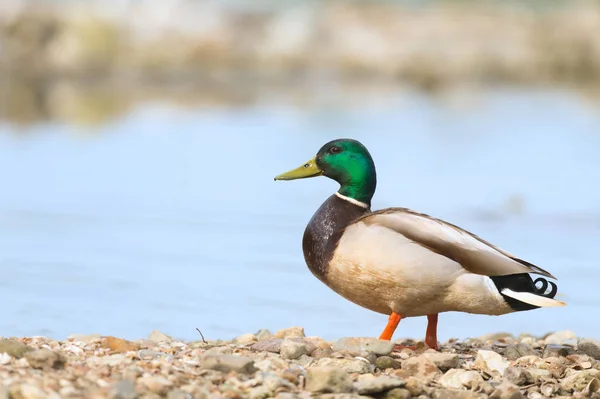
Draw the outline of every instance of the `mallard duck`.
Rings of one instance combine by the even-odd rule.
[[[546,307],[565,306],[564,302],[556,300],[557,285],[545,278],[556,279],[551,273],[524,260],[520,259],[465,230],[448,222],[405,208],[388,208],[371,212],[371,201],[376,189],[376,168],[370,153],[361,142],[351,139],[337,139],[323,145],[314,158],[295,169],[277,176],[274,180],[292,180],[320,176],[325,176],[339,183],[341,187],[323,203],[310,220],[304,232],[302,246],[306,264],[315,277],[344,298],[371,311],[389,315],[388,323],[378,339],[390,341],[401,319],[409,317],[428,316],[425,342],[430,348],[437,349],[437,326],[439,313],[453,311],[476,314],[497,315]],[[535,282],[529,274],[542,275]]]

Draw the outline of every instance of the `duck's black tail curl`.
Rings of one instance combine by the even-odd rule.
[[[516,274],[504,276],[494,276],[490,277],[501,295],[508,305],[515,311],[522,311],[535,309],[548,306],[564,306],[563,302],[554,300],[558,290],[557,284],[542,277],[532,280],[531,276],[527,273],[520,274]]]

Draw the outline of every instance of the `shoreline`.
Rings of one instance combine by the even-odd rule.
[[[102,398],[241,398],[262,399],[272,397],[284,399],[317,397],[332,399],[486,398],[509,398],[600,397],[600,340],[578,337],[568,330],[537,337],[523,335],[516,337],[503,332],[459,341],[452,339],[441,344],[438,352],[429,349],[421,342],[402,342],[416,345],[416,350],[393,351],[394,343],[370,338],[342,338],[332,341],[306,335],[302,327],[291,327],[272,333],[266,329],[227,340],[182,342],[155,330],[147,338],[131,341],[109,336],[89,335],[74,335],[63,341],[40,337],[0,338],[0,398],[33,399],[71,397]]]

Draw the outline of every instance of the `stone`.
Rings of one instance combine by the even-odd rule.
[[[308,369],[306,373],[305,386],[305,390],[315,393],[342,393],[351,392],[353,389],[353,384],[348,374],[339,368],[331,367],[314,367]]]
[[[322,338],[314,336],[304,337],[304,341],[310,344],[315,345],[317,349],[332,350],[331,345],[326,341]]]
[[[139,345],[138,343],[119,338],[109,336],[103,338],[102,343],[100,347],[110,349],[114,353],[123,353],[131,351],[135,351],[139,350]]]
[[[510,382],[516,385],[525,385],[528,379],[528,374],[524,368],[520,367],[507,367],[504,372],[504,378]]]
[[[505,349],[504,356],[509,360],[516,360],[524,356],[535,355],[535,351],[532,346],[526,343],[521,342],[521,343],[514,345],[510,345]]]
[[[478,372],[470,370],[456,369],[450,369],[443,376],[442,375],[438,381],[440,385],[446,388],[462,389],[466,388],[470,389],[474,387],[478,382],[483,381],[483,379]]]
[[[492,399],[523,399],[525,398],[517,386],[507,381],[504,381],[500,384],[499,384],[489,398]]]
[[[351,359],[343,358],[339,359],[335,358],[321,358],[316,361],[315,366],[320,367],[334,367],[339,368],[349,373],[356,373],[363,374],[368,373],[373,371],[374,366],[362,360],[356,359]]]
[[[160,375],[147,375],[149,376],[144,376],[138,379],[138,381],[145,386],[151,391],[160,395],[164,395],[173,385],[173,383],[165,377]]]
[[[208,355],[201,358],[201,365],[206,368],[227,373],[228,372],[232,371],[240,373],[252,373],[256,371],[253,360],[245,356],[233,355]]]
[[[544,349],[542,357],[544,358],[555,357],[565,357],[575,352],[572,347],[558,344],[547,344]]]
[[[579,350],[597,360],[600,360],[600,340],[595,339],[591,338],[583,338],[578,341],[577,346]]]
[[[275,338],[270,340],[260,341],[250,346],[250,349],[255,351],[262,352],[281,353],[281,346],[284,340],[284,339]],[[316,345],[311,342],[306,340],[302,338],[289,338],[288,341],[292,341],[304,344],[307,350],[307,354],[312,355],[314,351],[318,349]]]
[[[441,371],[445,371],[451,369],[459,367],[459,358],[458,354],[448,353],[435,352],[431,353],[428,352],[423,355],[434,363]]]
[[[391,368],[392,369],[400,369],[401,367],[401,362],[391,357],[387,356],[380,356],[375,360],[375,364],[376,368],[383,370]]]
[[[482,399],[487,397],[482,394],[471,391],[456,390],[446,389],[435,389],[432,394],[430,398],[437,399]]]
[[[544,369],[532,368],[531,368],[526,371],[527,381],[528,383],[533,384],[538,384],[544,381],[544,380],[552,378],[550,371]]]
[[[161,352],[147,349],[143,349],[138,351],[138,354],[141,359],[146,359],[144,360],[150,359],[154,359],[163,357],[168,358],[173,357],[163,352]]]
[[[475,366],[480,369],[485,371],[491,374],[495,373],[499,375],[503,375],[505,370],[508,366],[508,362],[502,358],[500,354],[496,352],[488,350],[477,350],[477,356],[475,362]]]
[[[9,396],[9,392],[8,388],[3,385],[0,385],[0,399],[10,399]]]
[[[272,332],[270,330],[266,329],[261,329],[256,332],[255,335],[258,341],[263,341],[274,338],[274,336]]]
[[[281,329],[275,333],[275,338],[281,338],[279,339],[290,338],[301,338],[305,337],[304,328],[302,327],[291,327],[289,328]]]
[[[479,336],[479,340],[484,342],[489,341],[494,341],[510,339],[514,339],[514,337],[512,334],[505,332],[500,332],[496,333],[493,333],[484,335],[480,337]]]
[[[281,343],[280,352],[282,359],[288,359],[293,360],[297,359],[303,355],[306,355],[308,352],[306,344],[287,339],[286,339]]]
[[[349,393],[338,393],[336,394],[325,394],[317,396],[316,398],[321,399],[373,399],[370,397],[357,394]]]
[[[117,382],[112,385],[109,390],[108,395],[109,399],[135,399],[138,397],[138,393],[136,391],[134,382],[130,380],[125,379]]]
[[[67,337],[67,338],[73,342],[90,343],[95,341],[101,339],[101,335],[99,334],[92,334],[88,335],[84,334],[73,334]]]
[[[169,391],[167,395],[167,399],[193,399],[193,395],[189,393],[179,389],[175,389],[170,391]]]
[[[356,391],[360,394],[367,394],[365,395],[375,394],[391,390],[391,389],[403,387],[406,383],[403,380],[386,375],[378,376],[374,376],[372,374],[360,376],[358,380],[354,383],[354,387]]]
[[[43,390],[36,386],[31,384],[24,383],[19,385],[14,385],[10,387],[9,392],[10,398],[21,399],[47,399],[48,395]]]
[[[173,341],[173,338],[157,330],[155,330],[150,333],[147,339],[154,342],[169,342]]]
[[[235,343],[241,345],[249,345],[257,342],[258,341],[257,337],[253,334],[243,334],[243,335],[236,337],[234,340]]]
[[[412,376],[426,381],[430,381],[440,374],[440,371],[436,365],[427,357],[423,355],[412,357],[402,361],[402,369],[393,373],[401,377],[405,377]]]
[[[5,353],[14,358],[18,359],[24,356],[26,352],[33,350],[34,349],[27,345],[16,340],[8,339],[0,339],[0,353]]]
[[[561,331],[550,334],[544,338],[544,343],[547,344],[561,344],[561,345],[565,343],[577,338],[575,334],[571,331],[567,330],[563,331]]]
[[[378,356],[388,355],[392,352],[395,345],[393,342],[371,338],[341,338],[334,343],[333,348],[334,351],[346,351],[352,355],[359,356],[365,353],[372,353]]]
[[[598,392],[600,392],[600,380],[597,378],[593,378],[588,384],[582,393],[582,396],[586,397],[590,397],[594,394]]]
[[[412,395],[408,389],[402,388],[396,388],[387,392],[382,396],[379,397],[382,399],[409,399],[413,396]]]
[[[65,364],[65,359],[60,353],[52,351],[48,349],[40,349],[36,350],[25,352],[25,358],[31,367],[38,369],[44,369],[46,370],[63,368]]]
[[[405,389],[406,388],[410,392],[412,396],[416,397],[422,394],[423,393],[425,384],[420,380],[417,378],[413,377],[409,377],[406,381]]]
[[[600,378],[600,370],[594,369],[590,369],[586,370],[577,371],[573,370],[571,374],[559,382],[561,387],[565,390],[570,392],[575,391],[580,391],[586,388],[592,379],[596,378]]]

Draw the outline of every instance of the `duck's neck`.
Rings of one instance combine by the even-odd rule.
[[[337,179],[341,187],[337,192],[342,198],[354,203],[364,208],[370,208],[372,198],[375,192],[377,183],[375,167],[371,160],[368,165],[350,170],[339,179]]]

